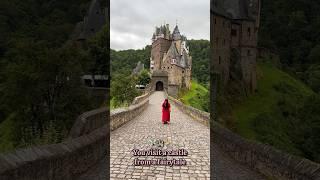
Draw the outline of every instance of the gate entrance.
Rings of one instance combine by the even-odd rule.
[[[159,80],[156,84],[156,91],[163,91],[163,83],[160,81]]]

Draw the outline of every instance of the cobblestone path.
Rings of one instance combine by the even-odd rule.
[[[111,179],[195,179],[210,179],[210,161],[209,142],[210,138],[209,129],[205,126],[193,120],[188,116],[184,114],[172,104],[171,113],[171,121],[169,125],[163,125],[161,122],[161,105],[164,99],[164,92],[154,92],[149,99],[149,105],[146,110],[137,117],[111,133],[111,144],[110,155],[111,160],[110,164],[111,170],[110,175]],[[152,147],[152,143],[149,141],[162,139],[167,144],[164,148],[170,149],[170,144],[174,150],[175,149],[182,148],[187,150],[189,155],[185,157],[174,157],[175,159],[184,158],[187,162],[187,166],[153,166],[147,167],[137,166],[133,166],[133,161],[136,157],[133,156],[132,149],[148,149]],[[145,157],[139,157],[139,159],[146,159]],[[155,157],[150,157],[148,159],[152,159]]]
[[[172,105],[171,120],[170,126],[161,124],[161,104],[164,99],[164,92],[154,92],[149,99],[150,101],[147,109],[137,117],[111,133],[110,146],[110,179],[172,179],[180,179],[184,180],[193,179],[210,179],[210,150],[209,146],[210,139],[209,128],[192,119],[188,116]],[[170,149],[170,144],[173,149],[183,148],[187,150],[190,155],[183,157],[187,162],[187,166],[152,166],[148,167],[144,166],[134,166],[133,162],[135,158],[131,152],[134,148],[141,149],[148,149],[152,147],[151,140],[163,139],[167,145],[164,148]],[[213,150],[214,166],[214,171],[211,179],[218,180],[263,180],[265,178],[236,162],[223,153],[220,149],[211,143],[211,150]],[[106,171],[104,167],[106,160],[105,158],[98,165],[87,172],[80,180],[99,180],[106,179]],[[137,157],[140,159],[152,159],[155,157]]]

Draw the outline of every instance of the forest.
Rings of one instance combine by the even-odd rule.
[[[0,0],[0,95],[0,153],[37,144],[48,144],[60,142],[66,137],[77,116],[86,111],[91,110],[95,106],[88,97],[87,93],[81,84],[81,76],[89,73],[108,74],[108,50],[106,45],[109,40],[109,31],[107,27],[87,42],[85,47],[77,47],[70,39],[76,24],[81,21],[86,14],[91,0],[50,1],[34,0]]]

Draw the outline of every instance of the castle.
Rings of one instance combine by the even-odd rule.
[[[88,11],[87,16],[85,16],[82,22],[77,23],[77,24],[71,38],[75,41],[82,42],[92,37],[103,28],[103,26],[107,24],[108,14],[108,8],[102,7],[102,1],[104,0],[92,0]]]
[[[256,70],[257,48],[257,40],[260,21],[260,0],[211,0],[211,41],[213,53],[211,67],[216,74],[218,74],[223,85],[226,85],[231,78],[237,78],[241,80],[249,92],[256,90],[257,79]],[[235,68],[237,72],[233,72]]]
[[[152,75],[151,87],[155,90],[166,90],[169,95],[176,96],[181,88],[190,89],[191,85],[191,78],[192,58],[189,54],[189,48],[187,45],[187,40],[185,36],[181,35],[177,24],[171,34],[169,27],[169,23],[156,28],[154,33],[152,37],[152,45],[150,61],[150,71]]]

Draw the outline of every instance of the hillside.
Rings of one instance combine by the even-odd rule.
[[[231,128],[239,134],[247,138],[269,144],[277,148],[290,153],[311,159],[315,161],[319,161],[319,133],[317,133],[320,128],[319,117],[319,96],[315,94],[312,90],[303,83],[269,63],[258,63],[258,88],[256,93],[247,98],[243,98],[240,103],[232,104],[232,108],[231,112],[234,123]]]
[[[179,96],[179,100],[183,102],[185,104],[191,106],[200,110],[208,112],[209,110],[209,91],[203,86],[195,81],[192,81],[191,88],[190,90],[184,90],[180,92]]]

